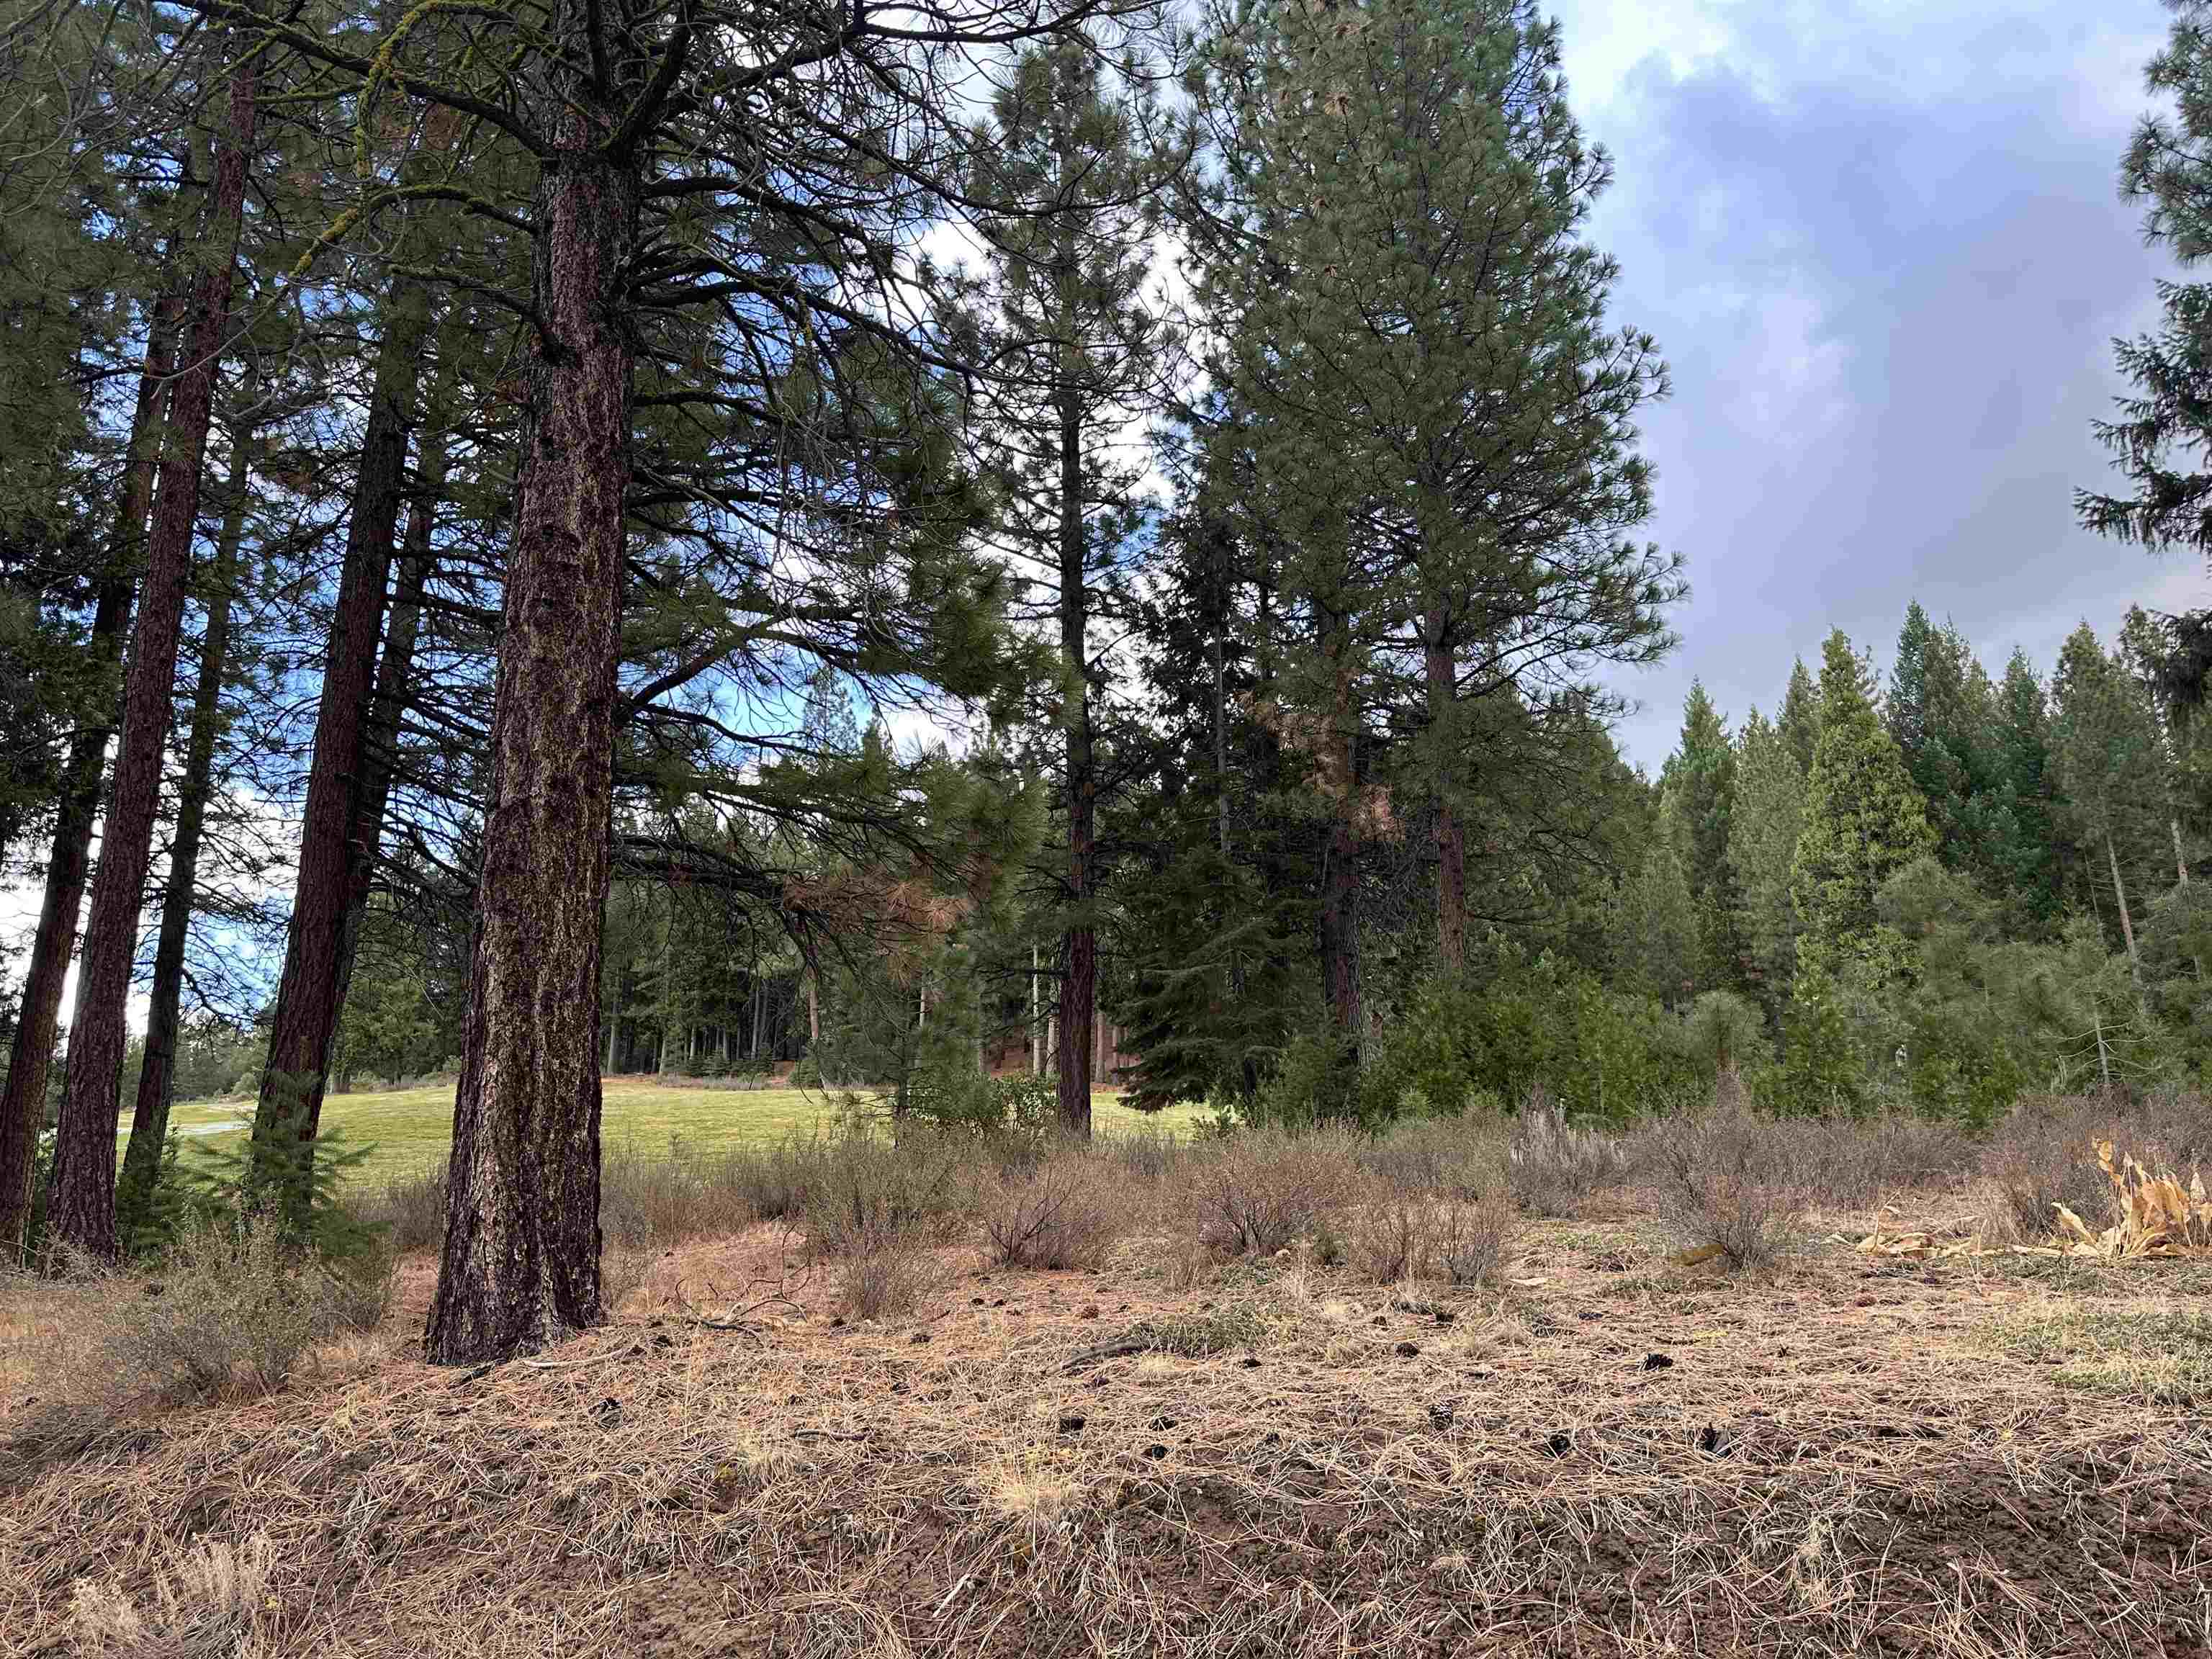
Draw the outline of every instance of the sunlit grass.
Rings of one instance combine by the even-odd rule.
[[[836,1113],[836,1097],[822,1091],[789,1088],[755,1090],[716,1089],[639,1077],[613,1077],[603,1083],[603,1141],[611,1149],[624,1146],[657,1153],[676,1140],[695,1149],[773,1142],[787,1133],[827,1124]],[[377,1179],[433,1165],[447,1156],[454,1089],[451,1079],[421,1086],[332,1095],[324,1103],[324,1130],[337,1132],[348,1146],[374,1149],[355,1171],[355,1176]],[[253,1109],[251,1099],[179,1102],[172,1113],[172,1128],[204,1145],[220,1146],[241,1140]],[[1121,1105],[1118,1091],[1099,1091],[1094,1097],[1094,1127],[1105,1135],[1152,1128],[1186,1133],[1206,1115],[1202,1109],[1181,1106],[1157,1115],[1140,1114]]]

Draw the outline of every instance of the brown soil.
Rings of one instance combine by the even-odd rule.
[[[2200,1263],[2053,1274],[2014,1257],[1899,1264],[1827,1246],[1759,1284],[1673,1267],[1636,1215],[1533,1228],[1502,1291],[1395,1294],[1285,1260],[1171,1289],[1164,1243],[1131,1242],[1102,1274],[1006,1273],[957,1251],[922,1316],[880,1325],[835,1324],[781,1232],[766,1228],[660,1256],[611,1326],[552,1354],[477,1376],[415,1361],[429,1268],[411,1263],[386,1345],[262,1401],[155,1417],[0,1494],[0,1653],[96,1652],[99,1626],[71,1613],[87,1583],[147,1607],[198,1539],[268,1540],[271,1576],[225,1653],[289,1654],[1009,1655],[1860,1654],[2203,1656],[2212,1652],[2212,1439],[2197,1408],[2096,1393],[2009,1352],[1991,1331],[2039,1311],[2203,1305]],[[1240,1339],[1214,1354],[1096,1353],[1133,1335],[1195,1346],[1206,1331]],[[702,1323],[779,1284],[787,1294],[725,1331]]]

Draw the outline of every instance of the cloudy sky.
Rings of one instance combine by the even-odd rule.
[[[1697,675],[1732,720],[1753,703],[1771,711],[1795,655],[1814,661],[1832,625],[1887,657],[1909,599],[1960,624],[1996,672],[2016,644],[2047,670],[2062,637],[2083,617],[2109,635],[2130,601],[2166,606],[2212,602],[2212,587],[2194,562],[2099,541],[2074,526],[2070,492],[2106,476],[2089,426],[2118,389],[2109,342],[2154,319],[2154,280],[2166,270],[2114,190],[2119,154],[2146,103],[2142,65],[2164,37],[2167,14],[2154,0],[1548,0],[1563,24],[1571,97],[1587,130],[1613,153],[1618,178],[1592,232],[1622,262],[1618,315],[1655,333],[1673,369],[1674,395],[1644,423],[1658,477],[1655,539],[1686,556],[1694,596],[1675,617],[1684,645],[1667,665],[1624,684],[1644,705],[1620,732],[1629,757],[1655,770],[1673,744],[1682,696]]]

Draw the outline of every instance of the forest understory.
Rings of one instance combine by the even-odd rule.
[[[987,1172],[939,1225],[833,1252],[807,1214],[624,1246],[611,1322],[549,1352],[469,1371],[421,1363],[435,1255],[404,1255],[380,1319],[306,1352],[276,1392],[238,1378],[166,1413],[141,1403],[72,1443],[15,1458],[0,1508],[0,1625],[8,1654],[1712,1654],[2203,1655],[2212,1638],[2210,1396],[2212,1259],[2105,1262],[2025,1253],[1993,1241],[2033,1160],[2023,1138],[1958,1164],[1949,1131],[1905,1129],[1854,1159],[1830,1126],[1802,1126],[1793,1155],[1832,1186],[1768,1176],[1779,1255],[1763,1272],[1686,1261],[1685,1241],[1745,1208],[1744,1185],[1723,1180],[1686,1208],[1663,1131],[1532,1178],[1525,1132],[1496,1252],[1455,1286],[1420,1254],[1426,1228],[1486,1211],[1462,1177],[1484,1130],[1454,1124],[1395,1136],[1328,1169],[1345,1146],[1219,1151],[1140,1142]],[[92,1297],[117,1288],[21,1279],[0,1292],[1,1430],[22,1430]],[[1069,1159],[1094,1206],[1059,1210],[1036,1237],[1094,1263],[1055,1271],[1007,1266],[1005,1243]],[[1299,1236],[1237,1255],[1220,1224],[1242,1196]],[[1918,1259],[1857,1248],[1917,1231],[1932,1237]]]

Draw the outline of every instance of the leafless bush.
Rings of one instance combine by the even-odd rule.
[[[1182,1179],[1181,1206],[1185,1220],[1205,1246],[1227,1255],[1271,1255],[1285,1247],[1354,1194],[1363,1182],[1358,1138],[1348,1131],[1323,1128],[1297,1133],[1270,1127],[1249,1130],[1194,1157]]]
[[[1766,1130],[1782,1146],[1794,1185],[1810,1200],[1841,1208],[1864,1208],[1878,1203],[1887,1193],[1950,1186],[1972,1171],[1976,1147],[1959,1126],[1899,1113],[1884,1113],[1868,1119],[1767,1119]]]
[[[884,1241],[911,1233],[942,1237],[952,1224],[961,1205],[969,1172],[963,1157],[970,1148],[953,1138],[915,1128],[896,1144],[859,1133],[824,1140],[799,1192],[798,1216],[811,1254],[818,1258],[863,1254]]]
[[[2095,1162],[2092,1149],[2097,1140],[2117,1135],[2122,1117],[2116,1106],[2084,1097],[2038,1097],[2025,1099],[1992,1132],[1983,1150],[1980,1166],[1985,1188],[1980,1231],[1986,1243],[2001,1246],[2048,1237],[2056,1224],[2056,1207],[2062,1204],[2094,1225],[2100,1222],[2109,1200],[2110,1183]]]
[[[1008,1267],[1054,1269],[1099,1267],[1121,1234],[1127,1207],[1116,1169],[1105,1158],[1062,1153],[1028,1173],[1001,1176],[986,1183],[978,1197],[984,1227],[996,1260]]]
[[[1518,1220],[1510,1194],[1500,1185],[1470,1200],[1398,1192],[1359,1211],[1350,1229],[1349,1254],[1353,1270],[1373,1283],[1392,1284],[1407,1280],[1439,1280],[1460,1285],[1497,1283]]]
[[[1510,1162],[1508,1136],[1502,1120],[1486,1113],[1443,1117],[1418,1117],[1402,1121],[1376,1138],[1363,1152],[1363,1165],[1393,1191],[1404,1194],[1434,1193],[1464,1198],[1491,1191],[1505,1182]]]
[[[172,1570],[156,1574],[150,1596],[135,1600],[112,1578],[85,1579],[74,1587],[70,1623],[83,1653],[121,1659],[230,1659],[246,1650],[259,1626],[276,1552],[268,1537],[257,1534],[241,1547],[213,1538],[198,1540]]]
[[[1719,1255],[1733,1269],[1769,1268],[1790,1243],[1802,1217],[1802,1199],[1793,1180],[1789,1145],[1774,1123],[1743,1109],[1717,1110],[1663,1121],[1650,1132],[1650,1172],[1662,1218],[1686,1249]]]
[[[936,1230],[921,1223],[876,1218],[845,1236],[833,1278],[838,1309],[845,1316],[860,1319],[884,1319],[912,1313],[942,1279],[942,1268],[935,1252],[941,1236]]]
[[[1106,1138],[1100,1142],[1106,1155],[1131,1179],[1157,1188],[1181,1170],[1192,1155],[1192,1142],[1170,1131],[1147,1127]]]
[[[1527,1213],[1539,1217],[1570,1216],[1597,1193],[1620,1186],[1629,1178],[1630,1161],[1620,1142],[1595,1128],[1569,1126],[1562,1113],[1538,1097],[1532,1099],[1513,1123],[1509,1143],[1509,1176],[1513,1194]]]

